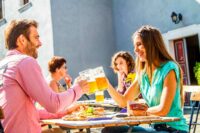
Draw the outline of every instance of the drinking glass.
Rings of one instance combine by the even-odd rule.
[[[95,94],[95,98],[96,102],[104,102],[104,91],[96,91]]]
[[[108,88],[108,85],[106,80],[104,71],[102,66],[98,67],[93,69],[95,76],[96,82],[98,89],[98,91],[102,91]]]
[[[89,92],[87,94],[89,95],[95,93],[97,89],[97,84],[95,79],[94,74],[92,69],[89,69],[79,72],[79,74],[82,80],[83,79],[87,80],[88,83],[90,88],[89,87]]]

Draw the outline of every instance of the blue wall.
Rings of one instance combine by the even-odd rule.
[[[160,29],[163,34],[171,30],[194,24],[200,24],[200,4],[195,0],[122,0],[56,0],[58,1],[51,0],[51,7],[52,19],[54,42],[54,54],[63,56],[68,59],[69,72],[73,77],[73,78],[77,76],[79,71],[89,68],[92,68],[100,65],[104,66],[107,75],[113,84],[116,85],[116,76],[109,67],[110,65],[111,56],[117,51],[122,50],[130,51],[133,55],[133,46],[131,38],[132,34],[140,27],[143,25],[152,25]],[[178,24],[174,24],[171,20],[171,14],[174,10],[177,13],[181,13],[183,17],[183,21]]]
[[[160,29],[162,33],[164,33],[170,30],[194,24],[199,24],[200,22],[200,3],[195,0],[150,0],[152,1],[146,0],[113,0],[113,14],[115,30],[116,40],[117,49],[120,50],[122,49],[127,50],[132,52],[133,48],[131,38],[132,34],[140,27],[143,25],[152,25]],[[178,24],[176,24],[172,23],[171,18],[171,14],[173,10],[177,13],[181,13],[183,17],[183,21],[182,21]]]
[[[116,51],[116,48],[114,34],[112,12],[112,0],[59,0],[55,1],[53,0],[51,2],[52,18],[54,42],[54,54],[57,55],[63,56],[67,59],[69,68],[69,73],[74,77],[78,76],[78,72],[88,68],[93,68],[98,66],[103,65],[107,75],[113,83],[113,73],[110,67],[110,62],[112,54]]]

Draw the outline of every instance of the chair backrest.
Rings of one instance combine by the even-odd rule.
[[[4,117],[3,110],[1,106],[0,107],[0,133],[4,133],[4,131],[3,127],[1,123],[1,119],[5,118]]]
[[[200,101],[200,92],[192,92],[190,98],[191,101]]]
[[[184,92],[200,92],[200,85],[183,85],[183,88]]]
[[[200,101],[200,86],[198,85],[185,85],[183,86],[184,92],[191,92],[190,99],[192,101]]]
[[[4,118],[3,110],[1,106],[0,107],[0,120]]]

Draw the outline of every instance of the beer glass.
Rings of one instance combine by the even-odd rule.
[[[106,80],[104,71],[102,66],[98,67],[93,69],[93,70],[95,74],[96,84],[97,82],[98,91],[102,91],[108,88],[108,85]]]
[[[90,88],[89,87],[89,92],[87,94],[89,95],[95,93],[97,89],[97,85],[95,79],[94,74],[92,69],[89,69],[79,72],[79,74],[82,80],[83,79],[87,80],[88,83]]]
[[[96,91],[95,94],[95,98],[96,102],[104,102],[104,91]]]

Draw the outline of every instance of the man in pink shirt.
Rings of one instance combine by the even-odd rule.
[[[3,109],[5,118],[2,121],[3,126],[6,133],[41,133],[41,127],[39,121],[40,117],[40,114],[46,114],[40,112],[35,108],[34,103],[36,101],[45,108],[48,112],[55,113],[63,112],[70,105],[75,101],[80,98],[82,94],[88,91],[89,86],[85,80],[78,81],[77,84],[73,85],[71,90],[69,88],[67,92],[57,93],[53,92],[46,82],[42,74],[41,69],[38,64],[36,60],[38,53],[37,49],[41,46],[37,29],[37,22],[33,20],[13,20],[5,30],[5,38],[6,48],[9,50],[6,55],[4,59],[0,61],[0,105]]]

